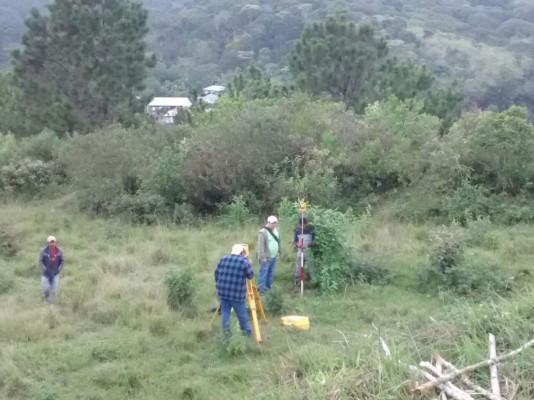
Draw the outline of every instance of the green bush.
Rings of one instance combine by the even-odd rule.
[[[462,296],[483,296],[495,292],[503,295],[507,293],[519,284],[521,280],[521,274],[505,274],[504,270],[494,263],[481,260],[472,260],[461,265],[452,267],[443,272],[441,272],[428,265],[419,270],[417,276],[417,285],[422,292],[434,292],[437,290],[450,290]]]
[[[197,222],[198,218],[194,208],[191,204],[187,203],[176,203],[174,207],[171,218],[175,224],[186,225],[193,225]]]
[[[14,280],[11,278],[4,275],[0,275],[0,295],[9,292],[14,286]]]
[[[34,160],[40,160],[46,162],[52,162],[57,160],[61,149],[64,143],[57,135],[55,132],[48,130],[44,130],[44,131],[36,135],[23,138],[20,142],[16,154],[18,158],[28,158]]]
[[[499,193],[503,192],[513,196],[530,187],[534,177],[534,161],[532,157],[534,150],[534,126],[528,119],[528,112],[526,108],[513,106],[503,112],[481,112],[472,114],[466,113],[451,129],[449,133],[451,146],[455,147],[460,155],[460,163],[470,168],[472,180],[476,185],[480,184],[491,190],[492,193]]]
[[[142,194],[136,199],[136,195],[143,189],[143,177],[155,158],[158,150],[165,145],[164,138],[142,130],[128,130],[114,127],[110,127],[104,130],[83,136],[73,136],[63,148],[59,158],[61,163],[65,165],[71,179],[72,188],[78,196],[82,208],[99,214],[108,215],[128,210],[147,214],[147,208],[154,207],[153,191],[148,193],[147,198]],[[158,138],[164,143],[157,143]]]
[[[392,275],[390,270],[382,263],[376,260],[357,259],[349,261],[348,272],[352,281],[373,285],[385,285],[390,282]]]
[[[5,227],[0,227],[0,255],[6,258],[10,258],[15,256],[19,252],[19,247],[16,240],[12,235],[8,233],[9,230]]]
[[[173,270],[165,280],[165,284],[167,291],[166,301],[170,309],[177,311],[183,311],[192,312],[195,308],[196,281],[193,272],[190,270],[186,270],[180,273],[178,273]]]
[[[237,195],[232,198],[229,204],[224,204],[220,206],[221,214],[217,223],[224,226],[235,227],[241,224],[250,218],[250,213],[245,200],[242,195]]]
[[[431,267],[444,274],[449,269],[453,268],[461,264],[463,260],[463,252],[464,252],[461,235],[458,231],[451,230],[445,227],[435,229],[431,232],[430,237],[431,246],[429,258]]]
[[[47,185],[51,183],[54,170],[54,162],[46,162],[39,160],[34,160],[27,158],[23,159],[17,160],[10,164],[2,167],[0,171],[3,188],[8,192],[17,195],[22,195],[33,196]]]
[[[18,148],[18,144],[13,134],[4,134],[0,133],[0,167],[9,164],[13,158],[14,158]]]
[[[156,222],[158,216],[167,215],[168,213],[168,208],[165,204],[165,199],[156,194],[147,193],[143,191],[138,191],[135,195],[123,194],[114,199],[110,204],[110,210],[114,213],[124,214],[130,217],[130,220],[138,223],[151,224]]]
[[[265,310],[271,315],[280,315],[284,308],[284,300],[281,291],[275,287],[270,290],[262,299],[262,304]]]
[[[315,261],[315,268],[313,277],[313,281],[318,284],[322,291],[331,293],[340,290],[347,283],[347,279],[350,275],[348,267],[348,262],[352,257],[349,249],[346,245],[347,241],[345,236],[346,228],[354,222],[354,217],[350,211],[345,213],[334,210],[318,208],[319,207],[309,207],[307,213],[308,220],[314,229],[315,235],[315,243],[312,249],[313,257]]]

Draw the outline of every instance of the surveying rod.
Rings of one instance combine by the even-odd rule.
[[[300,249],[300,287],[301,295],[303,295],[304,285],[304,213],[306,210],[307,206],[304,200],[300,200],[299,203],[299,210],[301,213],[301,226]]]

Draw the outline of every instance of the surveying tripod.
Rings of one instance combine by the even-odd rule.
[[[263,320],[264,324],[269,324],[268,323],[257,287],[253,280],[246,280],[247,296],[248,306],[252,319],[252,328],[254,333],[255,339],[258,344],[261,344],[262,342],[257,313],[257,309],[259,309],[261,316]],[[214,312],[210,322],[210,328],[219,312],[220,308],[220,304],[218,304]]]
[[[260,330],[260,326],[258,322],[258,317],[257,310],[259,309],[264,324],[267,325],[269,322],[265,314],[258,289],[255,282],[251,279],[247,281],[247,294],[248,308],[252,317],[252,329],[254,332],[254,338],[256,339],[256,343],[261,344],[262,342]],[[213,322],[219,313],[222,305],[218,304],[212,317],[211,316],[210,326],[213,325]]]

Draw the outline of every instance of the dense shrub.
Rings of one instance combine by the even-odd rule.
[[[40,160],[46,162],[56,161],[60,153],[60,151],[64,143],[53,131],[46,130],[36,135],[23,138],[20,142],[16,154],[17,158],[29,158],[33,160]]]
[[[13,279],[2,274],[0,274],[0,295],[6,293],[11,290],[14,286],[14,281]]]
[[[356,258],[348,262],[348,272],[353,282],[358,282],[373,285],[384,285],[389,283],[392,277],[392,273],[383,263],[378,260],[364,259],[356,256]]]
[[[0,226],[0,256],[7,258],[13,257],[18,253],[19,249],[18,243],[14,236],[9,233],[9,229],[6,227]]]
[[[280,290],[275,287],[268,292],[262,299],[262,304],[266,311],[271,315],[277,315],[281,314],[284,309],[284,299]]]
[[[461,264],[464,256],[464,249],[461,235],[458,231],[454,231],[445,227],[441,227],[432,231],[430,235],[430,243],[431,243],[429,259],[431,268],[432,267],[443,274],[448,270]]]
[[[452,127],[449,134],[452,146],[456,148],[461,156],[460,162],[472,170],[471,177],[474,183],[483,185],[494,193],[506,192],[510,195],[517,195],[523,190],[531,187],[531,183],[534,179],[534,161],[532,157],[534,150],[534,125],[528,121],[528,111],[522,107],[514,106],[501,113],[489,112],[473,116],[467,114],[456,124]]]
[[[39,160],[34,160],[27,158],[19,160],[17,160],[10,164],[2,167],[0,171],[3,188],[6,192],[17,195],[32,196],[52,182],[54,167],[54,162],[46,162]]]
[[[242,104],[239,102],[223,104],[217,108],[213,117],[216,123],[200,125],[185,147],[184,161],[181,175],[191,203],[200,210],[214,212],[218,204],[227,203],[235,196],[244,191],[255,194],[256,198],[262,201],[261,209],[273,209],[279,199],[271,197],[271,189],[276,176],[284,166],[284,160],[291,159],[303,152],[303,146],[291,133],[291,122],[294,118],[290,113],[285,104],[279,104],[271,100],[258,100]]]
[[[463,264],[446,270],[445,272],[441,272],[433,268],[426,266],[420,269],[417,275],[417,282],[419,289],[423,292],[434,292],[437,290],[450,290],[460,295],[467,296],[483,296],[491,292],[496,292],[503,295],[518,286],[521,280],[521,275],[506,274],[503,268],[494,263],[482,260],[470,260]]]
[[[173,271],[168,275],[164,282],[167,290],[166,302],[170,309],[177,311],[193,312],[195,308],[194,300],[196,292],[196,281],[193,272],[190,270],[186,270],[180,273]]]
[[[106,214],[113,214],[123,209],[116,210],[115,207],[122,205],[115,200],[123,195],[135,196],[142,187],[143,181],[142,177],[156,155],[158,147],[163,147],[166,143],[156,144],[157,137],[142,130],[129,130],[110,127],[104,130],[88,135],[73,137],[63,148],[60,159],[64,163],[71,178],[73,189],[77,192],[82,207],[97,213]],[[142,206],[140,211],[144,212]]]
[[[18,145],[14,135],[12,134],[4,134],[0,133],[0,167],[8,164],[15,155]]]

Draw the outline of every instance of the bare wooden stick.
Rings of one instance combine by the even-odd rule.
[[[444,359],[438,359],[440,358],[436,359],[436,368],[441,377],[442,373],[443,375],[443,365],[442,360]],[[440,394],[440,399],[443,400],[448,400],[447,395],[444,391],[441,391]]]
[[[490,392],[478,385],[472,382],[468,377],[464,375],[460,375],[459,377],[462,381],[465,384],[476,391],[477,393],[482,395],[491,400],[503,400],[503,398]],[[457,372],[458,370],[455,366],[443,358],[439,354],[435,354],[434,357],[436,359],[436,363],[440,362],[440,364],[454,372]]]
[[[492,363],[489,367],[490,371],[491,389],[493,394],[500,396],[500,389],[498,373],[497,365]],[[490,359],[497,359],[496,349],[496,345],[495,336],[489,332],[489,353]]]
[[[474,400],[473,398],[464,392],[457,392],[449,387],[442,383],[438,383],[432,387],[434,388],[436,387],[440,390],[445,393],[452,398],[458,400]],[[418,371],[427,379],[431,382],[436,382],[437,379],[431,374],[423,370]]]
[[[435,367],[430,363],[426,362],[421,362],[420,365],[421,367],[426,369],[432,373],[436,378],[440,378],[444,375]],[[450,388],[453,392],[457,392],[461,397],[468,398],[472,398],[471,396],[455,385],[451,382],[444,382],[444,386]]]
[[[456,371],[456,372],[446,374],[442,377],[430,382],[427,382],[423,384],[418,386],[412,390],[412,393],[417,394],[423,394],[427,393],[432,389],[438,385],[451,380],[457,376],[463,374],[476,370],[476,369],[503,361],[516,355],[528,348],[534,346],[534,339],[517,349],[502,355],[493,359],[485,360],[480,362]]]

